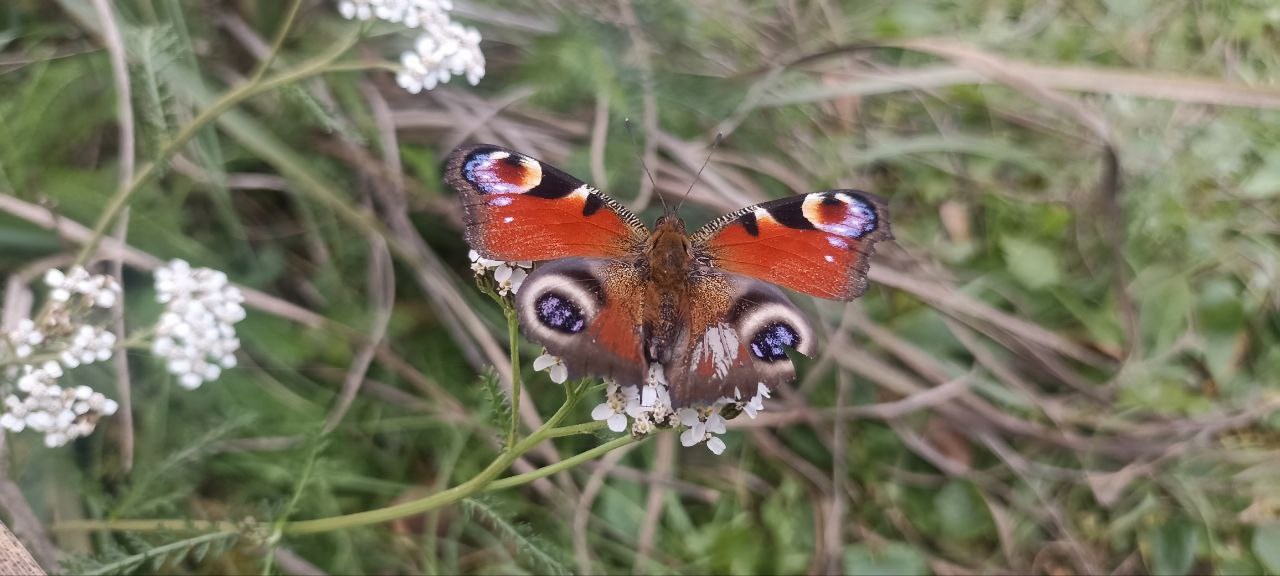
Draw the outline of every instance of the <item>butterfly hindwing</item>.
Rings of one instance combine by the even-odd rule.
[[[679,352],[664,369],[673,406],[710,405],[721,398],[744,399],[754,396],[760,384],[773,389],[794,379],[795,368],[787,353],[792,349],[808,356],[814,349],[814,331],[805,317],[777,287],[761,281],[731,274],[714,274],[695,281],[691,293],[691,311],[687,334],[678,347]]]
[[[530,339],[543,345],[551,354],[561,357],[573,378],[591,375],[607,377],[628,384],[639,384],[648,371],[642,355],[641,335],[643,282],[635,268],[622,262],[599,259],[568,258],[540,265],[524,282],[516,296],[520,325]]]
[[[505,261],[546,260],[569,257],[615,258],[631,253],[643,242],[647,231],[637,218],[623,206],[570,175],[528,156],[495,145],[477,145],[457,148],[446,161],[446,181],[460,192],[464,209],[466,241],[483,257]]]
[[[853,190],[831,190],[776,200],[749,207],[711,222],[690,237],[696,248],[713,265],[725,271],[752,277],[808,294],[828,299],[853,300],[866,290],[866,276],[875,243],[891,237],[886,206],[882,200],[870,194]]]

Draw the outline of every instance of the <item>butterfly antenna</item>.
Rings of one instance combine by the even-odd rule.
[[[676,207],[676,211],[678,212],[696,184],[699,180],[702,173],[708,164],[712,156],[722,141],[723,133],[718,132],[703,163],[696,174],[694,179],[686,193],[681,199],[679,204]]]
[[[672,214],[670,208],[666,203],[664,198],[658,190],[652,174],[645,163],[643,153],[639,147],[632,123],[629,118],[624,118],[624,124],[627,132],[631,140],[634,151],[640,163],[652,186],[654,195],[657,196],[664,209],[664,214]]]

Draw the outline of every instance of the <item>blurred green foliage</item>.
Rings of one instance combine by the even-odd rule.
[[[131,204],[130,244],[157,257],[189,259],[360,332],[370,324],[367,238],[343,213],[373,205],[384,141],[367,93],[378,92],[395,113],[427,112],[445,120],[397,130],[412,219],[478,317],[502,340],[502,313],[473,288],[453,198],[438,168],[448,145],[486,137],[533,144],[571,174],[593,176],[590,142],[596,107],[607,101],[601,188],[625,202],[633,199],[643,176],[623,120],[631,117],[642,142],[646,92],[656,101],[657,127],[693,152],[659,146],[658,189],[677,196],[691,180],[676,152],[698,157],[717,129],[733,128],[712,167],[735,178],[696,187],[686,215],[694,226],[723,212],[729,188],[748,200],[843,186],[863,187],[889,199],[896,242],[875,264],[925,286],[947,286],[990,312],[960,313],[919,292],[879,285],[854,307],[892,338],[843,323],[839,305],[807,303],[831,334],[843,327],[868,360],[808,362],[801,387],[771,409],[815,411],[901,400],[901,380],[932,387],[969,373],[967,395],[900,418],[801,419],[788,427],[731,430],[725,456],[679,449],[672,469],[659,466],[660,438],[623,455],[585,512],[578,504],[598,465],[389,525],[283,539],[264,547],[184,535],[56,532],[56,544],[83,570],[210,573],[260,571],[265,554],[283,548],[330,572],[517,573],[592,572],[897,574],[977,572],[1280,573],[1280,416],[1280,95],[1280,12],[1270,0],[1027,2],[634,0],[634,23],[615,2],[456,2],[460,17],[484,33],[489,73],[476,89],[456,82],[418,97],[401,93],[385,72],[332,74],[250,100],[202,131]],[[414,277],[422,263],[399,259],[388,346],[407,366],[379,357],[355,406],[319,452],[310,480],[299,486],[313,435],[334,403],[360,342],[337,328],[309,329],[271,314],[253,313],[240,327],[243,365],[195,392],[181,391],[145,352],[131,353],[137,449],[132,470],[122,466],[115,423],[72,447],[50,451],[28,436],[8,436],[8,471],[42,519],[101,518],[275,519],[300,490],[291,519],[362,511],[445,488],[473,476],[493,458],[502,412],[492,374],[468,361],[468,347]],[[16,0],[0,7],[0,191],[91,226],[115,188],[119,154],[111,72],[85,1]],[[142,163],[211,101],[254,69],[252,39],[269,42],[288,2],[116,1],[127,44]],[[1271,107],[1233,108],[1177,83],[1166,100],[1136,97],[1127,86],[1059,93],[1106,124],[1118,165],[1119,188],[1106,188],[1106,151],[1094,133],[1058,105],[1005,82],[899,83],[867,95],[826,97],[831,89],[863,89],[880,75],[963,66],[901,46],[858,50],[782,69],[779,65],[835,47],[938,37],[1065,75],[1075,67],[1116,68],[1152,84],[1187,75],[1224,88],[1270,93]],[[278,61],[281,68],[312,58],[355,29],[328,2],[307,4]],[[0,214],[0,264],[11,275],[41,257],[75,250],[19,217]],[[351,57],[393,59],[413,38],[374,24]],[[146,274],[126,274],[131,322],[155,316]],[[998,324],[996,313],[1059,337],[1085,351],[1073,357]],[[543,376],[525,373],[538,410],[545,416],[562,396]],[[602,443],[591,435],[557,440],[561,459]],[[107,367],[76,372],[101,391],[116,386]],[[656,522],[647,551],[638,553],[645,523]]]

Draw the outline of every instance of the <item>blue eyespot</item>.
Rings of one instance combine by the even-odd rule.
[[[555,292],[547,292],[536,299],[534,304],[536,317],[543,325],[553,330],[568,334],[575,334],[581,332],[585,327],[585,318],[581,309],[569,299]]]
[[[767,326],[752,338],[750,348],[753,355],[766,362],[773,362],[787,359],[786,348],[795,349],[800,343],[800,338],[797,332],[789,325],[779,322],[775,322]]]

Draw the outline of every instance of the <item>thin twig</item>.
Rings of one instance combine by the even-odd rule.
[[[103,38],[110,60],[117,101],[117,109],[119,168],[117,194],[124,194],[134,179],[135,171],[135,125],[132,104],[130,82],[124,45],[114,12],[107,0],[93,0],[94,7],[103,25]],[[121,467],[127,472],[132,468],[134,457],[134,433],[131,386],[127,350],[120,350],[112,359],[117,388],[120,424],[122,431],[120,442]],[[125,305],[122,292],[121,300],[112,310],[113,330],[118,342],[124,342],[127,338],[124,309]],[[129,210],[126,206],[122,211],[111,236],[123,243],[127,240]],[[122,257],[118,253],[111,261],[111,273],[117,280],[123,292],[124,286],[123,270],[124,266]]]

